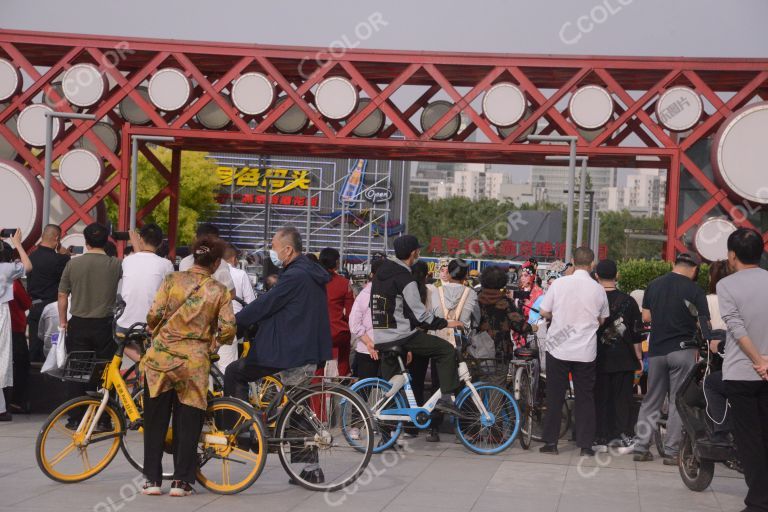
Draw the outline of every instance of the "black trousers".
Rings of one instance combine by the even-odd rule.
[[[596,437],[607,441],[618,438],[622,434],[632,437],[634,432],[631,411],[633,395],[634,372],[615,372],[611,373],[598,373],[596,378],[595,391],[596,426]]]
[[[356,352],[355,355],[354,376],[360,379],[369,378],[375,378],[379,376],[380,364],[380,360],[373,360],[369,354],[367,354]]]
[[[93,351],[97,359],[109,360],[114,356],[117,346],[113,338],[112,327],[112,317],[100,318],[82,318],[73,316],[69,321],[66,336],[67,354],[78,351]],[[93,385],[69,382],[68,386],[70,398],[82,395],[97,388]]]
[[[731,418],[734,429],[734,435],[739,457],[744,469],[745,480],[748,487],[748,491],[745,501],[748,511],[768,511],[768,381],[760,381],[725,381],[726,389],[731,406]]]
[[[569,385],[568,373],[572,373],[574,385],[575,399],[575,422],[574,429],[577,446],[581,448],[591,448],[595,433],[595,410],[594,391],[596,376],[596,362],[580,362],[559,360],[547,352],[546,357],[546,403],[547,411],[545,419],[543,437],[544,442],[548,444],[557,444],[559,436],[562,413],[562,408]]]
[[[400,345],[406,352],[411,352],[414,357],[432,358],[432,363],[436,368],[441,390],[444,396],[458,391],[460,385],[458,375],[455,348],[445,340],[422,331],[418,332]],[[396,357],[382,357],[381,366],[381,374],[384,379],[388,379],[400,371]]]
[[[278,373],[281,369],[272,368],[259,366],[249,362],[246,358],[241,358],[227,366],[224,378],[224,395],[236,397],[248,403],[249,385],[250,382],[255,382],[264,377]]]
[[[179,400],[175,390],[165,392],[154,398],[149,396],[149,388],[145,383],[144,400],[144,474],[149,482],[162,482],[162,462],[165,438],[169,424],[172,420],[172,446],[174,466],[173,480],[180,480],[191,484],[195,482],[195,475],[198,463],[197,448],[203,425],[205,411],[183,404]]]
[[[12,336],[13,374],[13,392],[10,402],[23,408],[26,408],[27,400],[27,391],[30,368],[30,360],[26,337],[24,333],[14,332]]]
[[[419,405],[423,405],[428,397],[438,389],[440,385],[437,369],[435,364],[430,365],[430,358],[421,356],[413,356],[411,363],[408,367],[408,369],[412,379],[411,383],[415,398]],[[438,411],[433,411],[431,427],[433,429],[439,430],[443,421],[443,415]],[[428,366],[430,368],[431,378],[431,388],[428,396],[425,383]],[[419,429],[412,429],[417,432]]]
[[[30,309],[27,320],[29,331],[29,354],[31,362],[44,362],[45,358],[44,351],[44,341],[38,337],[38,331],[39,321],[43,310],[48,303],[42,302],[33,305]]]

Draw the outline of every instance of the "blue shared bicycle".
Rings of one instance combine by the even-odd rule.
[[[476,453],[489,455],[500,453],[512,445],[520,430],[520,410],[512,395],[504,388],[483,382],[473,383],[467,364],[463,359],[460,348],[457,352],[459,360],[458,371],[460,379],[465,385],[455,398],[455,404],[461,415],[455,418],[456,433],[461,442],[470,450]],[[403,348],[397,347],[381,352],[381,357],[397,357],[400,369],[389,381],[378,378],[369,378],[358,381],[351,387],[368,403],[377,440],[373,453],[379,453],[393,446],[402,432],[405,423],[410,423],[422,430],[430,426],[433,412],[442,395],[439,389],[422,406],[417,403],[411,387],[411,377],[403,362]],[[345,428],[345,435],[354,444],[354,431]],[[457,342],[464,336],[457,332]]]

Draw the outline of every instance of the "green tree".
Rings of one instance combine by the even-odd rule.
[[[197,223],[205,219],[206,214],[218,206],[215,200],[215,192],[219,185],[215,170],[217,165],[206,157],[207,153],[182,151],[181,166],[179,217],[177,243],[188,244],[194,239]],[[138,177],[137,202],[139,209],[167,185],[163,178],[146,158],[140,154],[138,165]],[[157,223],[167,234],[170,199],[166,197],[143,221]],[[171,164],[171,150],[157,147],[152,150],[159,160],[170,170]],[[108,207],[110,219],[113,223],[117,223],[117,207],[109,202]]]
[[[626,229],[639,229],[661,233],[664,227],[664,218],[659,216],[649,217],[635,217],[627,210],[617,212],[613,211],[600,212],[600,243],[608,246],[608,257],[617,261],[632,259],[658,259],[661,257],[662,241],[630,239],[624,231]]]

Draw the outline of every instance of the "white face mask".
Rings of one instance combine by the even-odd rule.
[[[283,266],[283,260],[280,259],[277,252],[274,249],[270,249],[269,254],[270,254],[270,258],[273,264],[278,268],[282,268]]]

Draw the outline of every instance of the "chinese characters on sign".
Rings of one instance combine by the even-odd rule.
[[[266,204],[266,195],[262,194],[224,194],[222,193],[215,196],[216,202],[220,204],[228,204],[231,202],[238,202],[242,204],[253,204],[262,205]],[[307,207],[307,200],[306,196],[287,196],[289,195],[280,196],[272,195],[270,201],[272,205],[285,206]],[[311,197],[310,204],[313,208],[318,206],[318,197]]]
[[[526,258],[534,256],[541,258],[554,258],[563,259],[565,254],[565,243],[502,240],[498,241],[470,239],[462,241],[456,238],[446,238],[433,236],[425,252],[431,254],[442,254],[455,255],[459,253],[464,255],[468,254],[477,257],[497,257],[512,258],[517,257]],[[607,245],[599,245],[599,259],[607,258]]]
[[[236,168],[220,166],[216,171],[221,186],[230,186],[235,179],[235,186],[254,187],[261,192],[266,192],[269,185],[273,194],[279,194],[294,190],[309,190],[311,177],[308,170],[299,170],[272,168],[263,169],[255,168]]]

